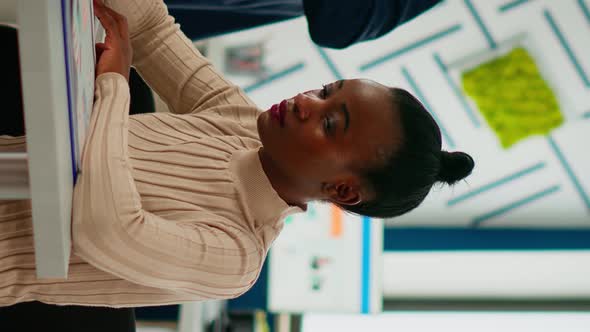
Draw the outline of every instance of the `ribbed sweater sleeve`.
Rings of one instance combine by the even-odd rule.
[[[132,173],[128,152],[128,125],[129,89],[126,81],[120,74],[108,73],[99,76],[96,81],[95,102],[90,124],[89,133],[82,156],[82,169],[76,186],[72,232],[74,253],[100,269],[127,280],[141,285],[174,290],[199,295],[211,291],[224,298],[236,296],[248,289],[255,280],[265,254],[253,237],[219,216],[195,214],[194,220],[189,223],[165,219],[143,209]],[[215,291],[208,289],[208,284],[214,284]]]
[[[126,17],[128,22],[133,51],[133,65],[150,86],[166,103],[171,111],[175,113],[190,113],[208,109],[212,106],[229,105],[254,105],[239,87],[226,80],[196,48],[180,29],[179,25],[174,23],[174,18],[170,16],[164,3],[160,0],[110,0],[104,2],[110,7]]]

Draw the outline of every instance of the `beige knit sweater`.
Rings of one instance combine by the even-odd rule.
[[[68,280],[36,280],[30,201],[0,201],[0,306],[35,300],[56,304],[94,305],[115,307],[169,304],[210,299],[233,298],[247,291],[256,281],[270,245],[281,230],[283,217],[302,210],[287,205],[273,189],[262,168],[258,155],[261,145],[256,126],[259,111],[240,89],[221,77],[199,53],[174,23],[162,2],[157,0],[112,1],[110,5],[128,18],[134,53],[133,64],[150,85],[167,103],[173,114],[163,113],[128,116],[129,92],[126,80],[118,74],[106,73],[97,78],[93,113],[82,157],[82,170],[75,188],[73,205],[72,238],[73,247]],[[0,151],[24,149],[25,138],[0,137]]]

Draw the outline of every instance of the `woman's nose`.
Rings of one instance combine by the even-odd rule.
[[[296,117],[302,121],[306,120],[310,117],[313,106],[313,101],[311,97],[304,93],[300,93],[294,97],[294,107],[293,111],[295,112]]]

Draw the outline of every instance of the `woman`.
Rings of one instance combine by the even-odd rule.
[[[453,183],[467,176],[474,166],[472,158],[461,152],[442,152],[440,131],[431,116],[417,100],[404,90],[386,87],[368,80],[341,80],[281,101],[262,114],[242,91],[219,75],[177,27],[161,1],[153,0],[111,1],[110,6],[126,18],[98,3],[95,10],[107,33],[105,44],[99,46],[94,110],[82,158],[82,170],[75,188],[72,221],[73,250],[67,280],[36,280],[29,203],[25,201],[3,202],[0,206],[0,305],[31,301],[59,304],[123,307],[166,304],[238,297],[254,284],[270,246],[281,230],[283,218],[293,213],[304,211],[308,202],[320,200],[333,203],[351,212],[376,217],[391,217],[403,214],[418,206],[435,182]],[[143,77],[170,107],[172,114],[128,115],[129,99],[128,77],[131,61]]]

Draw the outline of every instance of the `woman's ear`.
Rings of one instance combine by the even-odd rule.
[[[325,183],[323,187],[324,194],[330,202],[340,205],[356,205],[360,203],[362,199],[360,184],[352,179],[342,181],[335,183]]]

